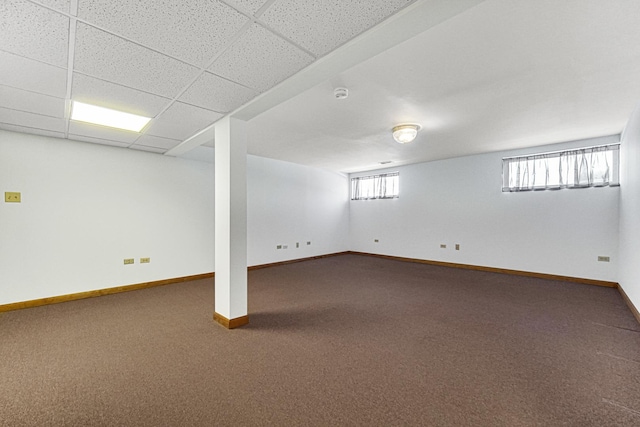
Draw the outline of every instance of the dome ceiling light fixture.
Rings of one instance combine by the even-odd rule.
[[[340,100],[345,99],[348,97],[348,89],[343,87],[339,87],[334,89],[334,96],[335,98]]]
[[[416,137],[421,127],[419,124],[401,124],[396,126],[392,128],[393,137],[395,141],[401,144],[406,144],[412,142]]]

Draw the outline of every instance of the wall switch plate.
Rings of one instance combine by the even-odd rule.
[[[311,245],[311,241],[307,241],[307,245]]]
[[[10,203],[21,203],[21,193],[19,192],[5,192],[5,202]]]
[[[150,258],[146,257],[148,258],[140,258],[140,263],[150,263]]]
[[[598,261],[601,262],[610,262],[610,257],[608,256],[598,256]]]
[[[446,244],[440,244],[440,248],[444,249],[448,246]]]
[[[134,259],[132,258],[127,258],[129,259],[124,259],[124,264],[126,265],[130,264],[134,264]]]
[[[282,245],[278,245],[277,244],[276,249],[282,249]]]
[[[299,242],[296,242],[296,248],[299,248]]]
[[[455,244],[455,250],[460,250],[460,244]]]
[[[374,239],[375,244],[376,243],[379,243],[379,239]]]

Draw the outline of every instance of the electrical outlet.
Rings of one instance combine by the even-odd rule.
[[[307,245],[311,245],[311,241],[307,241]]]
[[[278,245],[277,244],[276,249],[282,249],[282,245]]]
[[[445,244],[440,244],[440,248],[445,249],[446,249],[447,245]]]
[[[10,203],[21,203],[21,193],[19,192],[5,192],[5,202]]]
[[[135,262],[133,258],[127,258],[129,259],[124,259],[124,264],[126,265],[130,264],[134,264],[134,262]]]
[[[296,242],[296,248],[299,248],[299,242]]]
[[[455,244],[455,250],[460,250],[460,244]]]
[[[379,243],[379,239],[374,239],[375,244],[376,243]]]
[[[597,258],[599,262],[610,262],[610,257],[608,256],[598,256],[598,258]]]
[[[140,258],[140,262],[141,264],[144,263],[150,263],[150,258],[146,257],[148,258]]]

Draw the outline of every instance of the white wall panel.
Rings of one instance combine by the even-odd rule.
[[[214,271],[214,164],[207,162],[187,160],[116,148],[4,131],[0,131],[0,191],[18,191],[22,193],[22,204],[0,203],[0,305],[16,302],[209,272]],[[348,209],[347,178],[342,175],[279,161],[248,156],[248,250],[249,266],[343,251],[348,250]],[[139,264],[139,257],[151,257],[151,264]],[[124,265],[123,258],[135,258],[135,265]],[[287,244],[289,249],[276,250],[276,244]]]
[[[620,254],[619,283],[634,304],[636,308],[640,310],[640,104],[638,104],[629,121],[624,131],[621,146],[621,191],[620,214]]]
[[[255,156],[248,156],[248,265],[257,265],[350,250],[605,280],[618,281],[617,268],[621,265],[621,283],[638,305],[637,234],[638,181],[630,170],[638,159],[625,163],[622,187],[514,193],[501,193],[501,157],[521,152],[501,152],[399,167],[401,178],[400,199],[394,200],[348,202],[348,178],[339,174]],[[208,272],[214,270],[214,184],[212,164],[31,135],[0,131],[0,191],[22,191],[22,204],[0,203],[0,272],[0,304]],[[618,259],[619,200],[622,188],[623,200],[620,249],[621,263]],[[611,263],[597,262],[598,255],[611,256]],[[139,257],[151,257],[151,264],[139,265]],[[123,258],[136,258],[135,265],[124,266]],[[542,151],[560,148],[553,146],[538,148]],[[587,142],[611,142],[610,138]],[[560,147],[586,145],[578,142]]]
[[[618,221],[619,188],[594,188],[570,190],[506,193],[501,192],[501,158],[507,156],[516,155],[521,152],[498,152],[494,153],[418,164],[390,169],[400,171],[400,198],[391,200],[352,201],[350,209],[351,250],[397,256],[561,275],[609,281],[617,281]],[[610,142],[611,138],[572,143],[564,147]],[[536,148],[528,152],[556,150],[562,145]],[[611,257],[610,263],[596,261],[599,255]],[[460,251],[455,251],[455,244],[460,244]],[[444,243],[447,249],[439,248]]]
[[[257,265],[344,251],[348,250],[348,201],[347,178],[343,175],[280,161],[253,156],[248,156],[248,265]],[[277,249],[277,245],[286,245],[288,249]],[[301,245],[296,248],[296,242]]]
[[[213,271],[213,168],[211,164],[116,148],[30,135],[0,131],[0,191],[18,191],[22,193],[22,204],[0,202],[0,304],[22,301],[209,272]],[[139,257],[151,257],[151,264],[139,264]],[[123,258],[136,258],[136,264],[124,265]]]

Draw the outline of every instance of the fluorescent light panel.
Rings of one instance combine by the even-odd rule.
[[[137,132],[141,131],[151,119],[146,117],[83,103],[75,101],[73,101],[71,117],[72,120],[116,128],[126,130]]]

